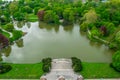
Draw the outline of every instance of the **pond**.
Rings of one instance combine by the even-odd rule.
[[[62,25],[58,26],[54,25],[48,25],[44,23],[41,23],[35,22],[33,23],[25,23],[25,24],[22,28],[18,23],[18,28],[16,23],[15,25],[15,28],[22,30],[25,32],[28,32],[24,37],[15,43],[10,47],[4,51],[4,54],[2,54],[3,62],[18,63],[37,63],[41,61],[41,59],[46,58],[44,57],[61,58],[66,58],[75,57],[73,56],[80,58],[82,61],[87,62],[100,62],[109,63],[113,60],[111,60],[112,56],[112,51],[108,49],[108,47],[104,45],[96,43],[97,42],[91,42],[87,37],[85,33],[81,32],[80,33],[80,29],[79,25],[75,24],[72,26],[65,26],[63,27]],[[6,56],[7,54],[7,58]]]

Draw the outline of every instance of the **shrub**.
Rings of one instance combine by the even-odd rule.
[[[72,59],[72,66],[75,72],[78,72],[82,70],[82,65],[81,60],[75,57],[70,58]]]
[[[119,51],[115,52],[115,53],[112,58],[113,61],[111,65],[110,66],[114,68],[116,71],[120,72],[120,51]]]
[[[0,66],[0,74],[6,73],[7,72],[11,70],[12,68],[10,65],[2,64]]]
[[[50,58],[45,58],[43,59],[42,60],[43,65],[42,68],[44,72],[49,72],[51,67],[51,63],[52,59]]]

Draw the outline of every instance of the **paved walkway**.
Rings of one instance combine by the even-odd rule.
[[[53,59],[52,62],[52,67],[50,73],[46,74],[44,77],[48,80],[59,80],[60,77],[65,78],[65,80],[77,80],[77,78],[81,76],[82,77],[81,75],[75,74],[72,68],[72,63],[71,59]]]

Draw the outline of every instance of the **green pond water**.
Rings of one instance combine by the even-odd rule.
[[[80,58],[82,61],[87,62],[99,62],[110,63],[111,61],[113,51],[109,50],[107,46],[95,42],[91,42],[87,37],[85,33],[81,32],[80,33],[80,29],[79,25],[75,24],[70,26],[64,26],[48,25],[44,23],[41,23],[35,22],[33,23],[26,23],[23,27],[18,24],[15,23],[15,28],[19,30],[23,30],[24,32],[28,32],[23,38],[19,40],[10,47],[6,48],[8,49],[3,50],[2,56],[3,60],[3,62],[18,63],[35,63],[40,62],[42,58],[48,57],[57,58],[69,58],[74,56]]]

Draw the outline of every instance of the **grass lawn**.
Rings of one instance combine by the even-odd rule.
[[[5,37],[9,39],[10,35],[9,33],[2,31],[2,33]]]
[[[1,30],[0,33],[4,35],[5,37],[9,38],[10,36],[11,35],[7,32],[3,32],[5,31]],[[2,26],[1,28],[3,28]]]
[[[113,68],[109,67],[109,64],[105,63],[84,63],[86,62],[82,63],[83,67],[83,70],[79,73],[82,74],[84,78],[120,78],[120,72],[116,72]]]
[[[39,21],[38,20],[38,19],[37,15],[31,14],[29,14],[28,17],[28,21],[33,22]]]
[[[43,76],[44,72],[42,70],[42,63],[39,63],[35,64],[9,64],[12,66],[12,70],[7,73],[3,74],[0,74],[0,78],[3,79],[3,78],[6,79],[14,79],[12,78],[17,79],[39,79],[42,74]],[[109,67],[109,64],[103,63],[88,63],[84,62],[82,63],[83,65],[83,70],[79,73],[82,74],[85,79],[102,78],[120,78],[120,72],[116,72],[116,71]]]
[[[9,64],[12,66],[12,70],[4,74],[0,74],[0,78],[3,79],[1,78],[8,79],[14,79],[12,78],[17,79],[39,79],[42,74],[43,76],[44,72],[42,70],[42,63],[38,63],[36,64]]]

